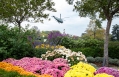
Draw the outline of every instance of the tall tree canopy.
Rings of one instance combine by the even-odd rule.
[[[49,14],[46,14],[45,12],[46,10],[53,11],[57,11],[52,7],[55,5],[53,1],[52,3],[52,0],[0,0],[0,19],[10,23],[15,23],[16,26],[16,23],[19,27],[20,28],[22,22],[25,21],[29,21],[29,18],[31,18],[34,20],[32,21],[39,22],[37,21],[43,22],[43,18],[48,18]]]
[[[104,30],[105,32],[104,28],[103,28],[99,26],[96,26],[99,24],[96,24],[96,20],[90,20],[88,27],[85,32],[87,32],[81,37],[85,38],[84,37],[88,38],[86,37],[91,38],[102,40],[104,39]]]
[[[114,17],[118,17],[119,15],[119,0],[79,0],[81,1],[76,1],[75,5],[74,6],[74,11],[78,12],[80,17],[91,17],[97,15],[98,15],[101,20],[107,20],[106,30],[105,32],[104,47],[104,55],[103,66],[108,66],[108,46],[109,36],[110,28],[112,21]],[[70,0],[65,0],[68,1],[72,1]]]
[[[119,41],[119,25],[115,24],[117,25],[113,25],[112,32],[111,40],[115,41]]]

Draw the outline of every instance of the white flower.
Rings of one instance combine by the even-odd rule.
[[[64,56],[61,57],[64,58]]]
[[[70,62],[70,60],[67,61]]]
[[[77,60],[79,60],[79,57],[77,57]]]
[[[47,60],[47,58],[44,59]]]
[[[70,66],[71,66],[71,64],[67,64]]]

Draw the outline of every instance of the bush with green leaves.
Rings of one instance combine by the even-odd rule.
[[[34,56],[34,49],[32,45],[32,42],[29,41],[27,37],[30,35],[33,35],[34,33],[34,31],[29,30],[26,28],[21,28],[21,29],[20,33],[18,27],[11,27],[7,25],[0,25],[0,57],[1,55],[0,60],[2,60],[10,57],[14,58],[19,59],[26,56],[30,57]]]
[[[94,57],[96,58],[92,57],[87,57],[87,62],[90,63],[102,63],[103,61],[103,57]],[[108,60],[109,60],[109,64],[110,64],[114,65],[119,66],[119,59],[114,58],[116,59],[114,59],[109,57]]]
[[[87,57],[87,62],[92,63],[96,62],[95,61],[95,58],[93,57]]]
[[[81,39],[75,40],[70,37],[64,37],[62,41],[61,45],[65,46],[67,48],[71,49],[73,51],[77,51],[75,52],[80,51],[86,56],[89,57],[90,56],[95,57],[100,56],[98,57],[103,57],[103,52],[104,54],[103,50],[104,52],[104,42],[102,40],[94,39],[88,39],[84,40],[86,39]],[[108,46],[109,52],[109,56],[112,58],[118,58],[119,60],[119,55],[118,57],[119,51],[119,42],[117,41],[109,41],[109,48]]]
[[[108,48],[109,54],[109,55],[111,58],[115,58],[119,59],[119,42],[117,41],[110,41],[109,44],[109,48],[108,46],[109,50]]]
[[[84,54],[85,54],[86,57],[91,57],[89,56],[95,57],[99,56],[102,57],[103,55],[103,48],[99,47],[83,47],[79,48],[71,48],[72,51],[77,51],[75,52],[80,51]]]
[[[100,56],[102,57],[103,55],[103,41],[102,41],[95,39],[86,39],[88,40],[81,39],[75,40],[68,37],[64,37],[66,38],[63,38],[61,45],[65,46],[67,48],[71,49],[73,51],[77,51],[75,52],[80,51],[84,54],[86,54],[84,55],[88,57],[91,56],[93,57]]]
[[[44,54],[50,49],[42,48],[37,48],[39,49],[35,49],[34,54],[34,56],[40,58],[42,54]]]
[[[77,45],[73,45],[76,43],[73,42],[75,41],[71,39],[73,38],[66,36],[62,38],[62,40],[61,45],[66,47],[67,48],[71,49],[72,48],[76,46]]]
[[[95,57],[95,62],[97,62],[102,63],[103,61],[103,57]]]
[[[118,59],[115,59],[109,58],[109,63],[114,65],[118,65],[118,61],[119,61]]]

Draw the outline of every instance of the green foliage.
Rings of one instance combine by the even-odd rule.
[[[75,48],[88,47],[95,47],[93,46],[98,47],[102,46],[100,47],[102,47],[103,43],[104,42],[96,39],[85,39],[87,40],[84,39],[74,40],[70,38],[66,37],[64,38],[63,39],[61,45],[66,47],[67,48],[72,48],[70,49]]]
[[[117,64],[119,67],[119,61],[118,59]]]
[[[118,59],[114,59],[110,58],[109,61],[110,64],[117,65],[117,63],[119,60]]]
[[[119,59],[119,42],[116,41],[112,42],[114,41],[110,41],[109,44],[109,57],[114,58],[115,58]]]
[[[33,21],[37,22],[41,21],[39,22],[43,22],[43,18],[47,19],[49,15],[49,14],[43,12],[47,10],[50,11],[54,11],[52,12],[57,11],[52,7],[55,5],[54,2],[53,2],[50,0],[5,0],[7,1],[1,0],[0,5],[0,19],[1,19],[7,22],[14,23],[14,24],[19,26],[20,29],[20,27],[22,22],[25,21],[30,21],[34,22]],[[29,18],[32,18],[32,20],[29,20]]]
[[[66,56],[58,53],[54,53],[56,54],[53,56],[49,56],[48,55],[47,60],[51,60],[52,61],[57,58],[61,58],[63,55],[64,57]],[[47,58],[42,58],[45,59]]]
[[[82,62],[87,62],[83,60],[80,60],[82,58],[79,56],[70,56],[72,57],[68,57],[68,62],[69,60],[70,66],[71,66],[75,65],[81,61]],[[79,61],[78,59],[79,58]]]
[[[68,37],[63,37],[61,44],[63,46],[67,48],[72,48],[76,46],[77,45],[73,45],[75,44],[73,39],[72,41],[72,38]]]
[[[103,59],[103,57],[94,57],[96,58],[92,57],[87,57],[87,62],[90,63],[102,63]],[[109,57],[108,60],[109,60],[109,64],[115,65],[119,66],[119,65],[118,62],[119,64],[119,59],[114,58],[116,59],[114,59]]]
[[[61,41],[63,41],[62,44],[64,46],[67,48],[71,49],[72,51],[76,51],[76,52],[80,51],[88,57],[89,56],[95,57],[98,56],[103,56],[103,41],[98,40],[94,39],[90,39],[82,40],[84,39],[74,40],[70,38],[65,38]],[[100,54],[97,54],[98,53]]]
[[[119,25],[115,24],[117,25],[113,25],[111,38],[112,41],[119,41]]]
[[[95,62],[97,62],[102,63],[103,61],[103,57],[95,57]]]
[[[2,69],[0,69],[0,77],[34,77],[36,76],[29,75],[25,76],[27,75],[21,75],[17,72],[13,71],[9,71],[9,72]]]
[[[88,57],[93,56],[91,57],[101,56],[102,58],[103,54],[103,48],[99,47],[84,47],[80,48],[72,48],[71,50],[76,51],[80,51],[84,54],[86,54],[84,55]]]
[[[97,57],[98,56],[102,57],[103,55],[104,45],[103,47],[104,43],[104,42],[100,40],[94,39],[84,39],[74,40],[70,38],[66,37],[64,38],[63,39],[61,44],[65,47],[71,49],[72,51],[76,51],[76,52],[80,51],[87,57],[92,56],[93,57]],[[119,42],[115,41],[114,43],[114,41],[110,41],[109,44],[109,57],[114,58],[119,58],[118,53],[119,55],[119,46],[118,48]]]
[[[46,53],[49,49],[43,48],[37,48],[39,49],[35,49],[34,54],[35,57],[41,58],[41,55]],[[52,50],[51,48],[50,50]]]
[[[95,58],[91,57],[87,57],[87,62],[92,63],[96,62],[95,61]]]
[[[99,18],[103,19],[101,20],[109,19],[107,18],[111,15],[110,14],[115,16],[112,17],[115,17],[119,15],[118,11],[119,11],[118,7],[119,8],[118,2],[119,4],[119,1],[115,0],[112,1],[112,0],[107,1],[109,0],[103,1],[104,0],[99,1],[93,0],[82,0],[80,1],[76,1],[76,4],[74,6],[74,11],[79,12],[79,16],[84,17],[91,17],[96,15],[97,12],[99,16]],[[114,9],[111,9],[112,8]]]
[[[31,57],[34,56],[33,50],[34,52],[34,50],[32,46],[31,42],[28,42],[30,41],[26,38],[30,35],[32,35],[32,33],[35,33],[29,30],[23,29],[23,27],[21,32],[18,31],[20,30],[16,27],[13,28],[5,25],[0,25],[0,47],[1,45],[0,50],[0,56],[1,56],[0,60],[4,60],[3,59],[11,57],[17,59],[27,56]]]

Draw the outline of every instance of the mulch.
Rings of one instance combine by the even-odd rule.
[[[109,64],[108,68],[109,67],[114,68],[119,70],[119,66],[113,65],[114,64]],[[98,66],[96,67],[102,67],[103,64],[101,63],[93,63]]]

